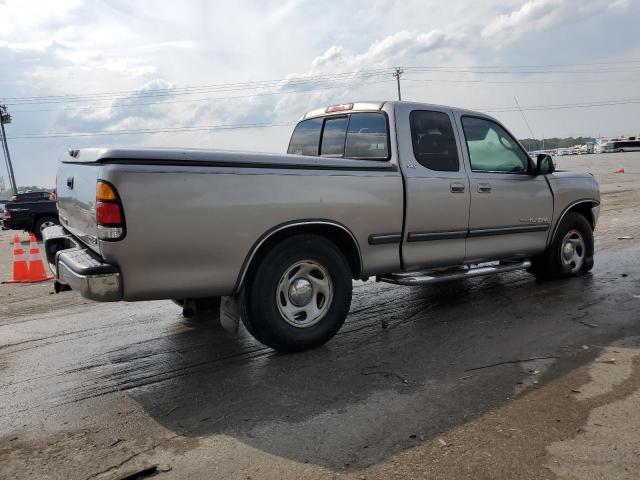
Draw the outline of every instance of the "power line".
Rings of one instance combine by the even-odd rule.
[[[568,74],[572,75],[579,74],[630,73],[635,73],[640,72],[639,68],[627,69],[610,69],[588,70],[492,70],[458,69],[451,67],[442,68],[438,67],[402,67],[408,71],[416,71],[434,73],[450,73],[463,74],[486,75],[547,75]]]
[[[471,83],[480,84],[494,84],[498,85],[513,84],[565,84],[569,83],[573,84],[584,83],[636,83],[640,82],[640,78],[636,79],[598,79],[574,80],[572,79],[552,81],[534,80],[510,81],[500,81],[464,79],[427,79],[405,78],[404,81],[419,83],[445,83],[450,84],[454,83],[467,84]]]
[[[50,103],[80,101],[89,101],[99,99],[107,99],[183,95],[188,95],[201,93],[222,92],[271,88],[277,88],[318,84],[330,81],[351,80],[386,75],[389,69],[380,69],[376,70],[364,70],[359,72],[311,76],[303,78],[288,78],[272,81],[235,83],[215,84],[198,86],[169,88],[83,94],[75,94],[17,97],[4,97],[8,105],[13,105],[33,103]]]
[[[628,60],[600,62],[577,63],[557,64],[548,64],[526,65],[496,65],[488,66],[484,65],[480,66],[452,66],[456,68],[467,68],[490,69],[494,69],[499,68],[503,69],[532,68],[542,68],[565,67],[587,66],[591,66],[629,64],[640,64],[640,59],[636,59],[632,60]],[[442,67],[446,69],[450,67]]]
[[[477,109],[487,112],[498,113],[500,112],[529,111],[558,110],[567,109],[588,108],[604,106],[614,106],[623,105],[640,104],[640,99],[623,99],[619,100],[612,100],[592,102],[586,102],[566,104],[560,104],[525,106],[521,108],[505,107],[492,107],[484,109]]]
[[[69,138],[124,135],[168,133],[176,133],[202,131],[231,130],[261,128],[283,127],[293,125],[297,122],[290,121],[288,122],[256,123],[246,124],[226,124],[206,126],[186,127],[176,127],[117,130],[111,130],[91,132],[79,132],[75,133],[63,132],[37,133],[18,135],[8,138],[17,139]],[[476,109],[486,112],[497,113],[503,113],[523,111],[572,109],[577,108],[591,108],[609,106],[635,104],[640,104],[640,99],[622,99],[620,100],[612,100],[584,103],[549,105],[542,105],[522,106],[521,108],[505,107],[500,107]]]
[[[240,95],[220,97],[214,97],[194,99],[172,100],[167,101],[138,103],[90,105],[84,106],[77,106],[42,109],[14,110],[14,113],[23,113],[48,112],[66,110],[91,110],[103,108],[125,108],[141,106],[162,105],[187,103],[225,101],[234,99],[291,94],[305,93],[309,92],[333,90],[345,87],[389,83],[391,80],[380,80],[382,81],[368,82],[345,83],[319,88],[314,88],[298,90],[271,92],[255,93],[244,95]]]
[[[184,95],[217,91],[221,92],[308,84],[314,82],[337,80],[352,77],[383,75],[390,70],[386,68],[339,73],[311,75],[300,77],[287,77],[278,79],[248,82],[238,82],[140,90],[129,90],[80,94],[73,94],[9,97],[3,97],[8,105],[14,105],[32,103],[49,103],[69,101],[89,101],[99,99],[142,97],[153,96]],[[584,70],[557,70],[552,68],[563,68],[581,66],[598,66],[629,65],[640,64],[640,60],[622,61],[564,64],[506,66],[416,66],[402,67],[407,70],[437,73],[462,73],[487,75],[502,74],[512,75],[561,74],[618,73],[634,73],[640,70],[636,69],[631,70],[616,68],[611,68]],[[548,70],[527,70],[531,68],[542,68]]]
[[[224,124],[207,126],[191,127],[177,127],[119,130],[88,132],[69,133],[65,132],[55,132],[40,134],[26,134],[9,137],[12,139],[30,139],[53,138],[65,138],[88,137],[103,136],[126,135],[186,132],[247,129],[260,128],[281,127],[295,125],[296,122],[288,121],[290,122],[268,123],[240,124]]]
[[[12,113],[25,113],[48,112],[67,110],[90,110],[108,108],[129,108],[141,106],[204,102],[226,101],[234,99],[302,93],[316,91],[323,91],[358,85],[370,85],[388,83],[385,80],[370,82],[342,83],[325,87],[283,91],[266,92],[220,97],[159,101],[154,101],[141,103],[105,104],[97,104],[81,106],[69,106],[54,108],[23,109],[15,110]],[[587,80],[569,80],[547,81],[538,80],[510,81],[472,80],[463,80],[450,78],[442,79],[407,78],[403,77],[403,81],[418,83],[477,84],[498,85],[525,84],[566,84],[587,83],[639,83],[640,79],[609,79]]]

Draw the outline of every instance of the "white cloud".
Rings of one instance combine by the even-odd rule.
[[[156,43],[149,44],[138,47],[137,50],[142,51],[148,51],[161,50],[159,51],[174,49],[194,50],[198,48],[198,43],[191,41],[183,40],[181,41],[167,41]]]
[[[426,33],[417,33],[405,31],[401,31],[374,42],[370,46],[365,52],[359,54],[351,52],[340,46],[332,46],[319,56],[314,59],[311,64],[311,72],[316,73],[320,71],[352,71],[375,67],[387,67],[401,64],[409,59],[416,61],[423,60],[425,55],[438,51],[451,50],[463,44],[466,35],[459,33],[446,33],[440,30],[433,30]]]
[[[0,3],[0,31],[2,35],[11,36],[20,31],[41,29],[60,21],[64,21],[68,15],[82,4],[82,0],[57,0],[53,1],[45,0],[34,0],[30,1],[12,0],[6,0]]]
[[[501,15],[489,23],[482,31],[482,37],[487,38],[497,37],[503,39],[516,39],[531,31],[540,31],[569,22],[573,23],[609,10],[615,11],[624,10],[630,5],[629,0],[591,0],[584,2],[579,2],[572,0],[528,0],[518,9],[510,13]]]

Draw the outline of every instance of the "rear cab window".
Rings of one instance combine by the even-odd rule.
[[[296,126],[291,139],[287,153],[301,155],[322,156],[332,158],[363,159],[370,160],[388,160],[390,156],[388,128],[387,119],[383,113],[373,112],[367,112],[317,118],[302,121]]]
[[[446,113],[434,111],[425,111],[417,110],[410,113],[410,126],[414,156],[419,163],[430,170],[448,172],[457,172],[460,168],[457,145],[450,118]]]

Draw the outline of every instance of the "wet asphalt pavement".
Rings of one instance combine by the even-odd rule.
[[[14,318],[0,327],[0,432],[3,446],[16,435],[98,427],[111,431],[112,438],[134,435],[141,411],[165,430],[183,437],[199,438],[223,434],[269,454],[338,471],[374,464],[509,402],[520,389],[531,388],[531,376],[517,361],[540,358],[538,381],[545,382],[587,360],[582,345],[605,345],[619,338],[640,334],[639,309],[640,279],[640,246],[599,251],[592,276],[540,284],[524,272],[427,287],[404,287],[368,282],[356,285],[350,316],[338,336],[323,348],[295,355],[280,355],[254,341],[245,332],[236,337],[220,329],[210,318],[183,319],[178,308],[168,301],[130,304],[97,304]]]
[[[173,469],[161,478],[330,478],[346,474],[360,479],[367,466],[367,478],[389,478],[389,472],[399,472],[396,478],[420,477],[440,468],[432,456],[406,463],[414,451],[435,446],[442,455],[454,455],[450,464],[458,465],[458,455],[472,455],[454,477],[434,474],[427,478],[552,478],[551,470],[527,469],[545,455],[545,442],[571,438],[590,412],[572,400],[567,378],[587,378],[583,371],[605,345],[640,334],[640,156],[629,154],[560,158],[561,164],[595,171],[603,193],[603,213],[596,232],[596,262],[592,275],[540,284],[524,272],[425,287],[404,287],[368,282],[355,285],[351,312],[341,332],[323,348],[295,355],[280,355],[254,341],[244,330],[237,337],[219,328],[214,318],[183,319],[180,309],[170,302],[100,304],[82,300],[74,291],[53,296],[51,284],[0,286],[0,478],[119,479],[151,463],[167,462]],[[518,463],[496,450],[483,450],[487,434],[503,438],[503,430],[523,432],[519,442],[510,438],[508,445],[526,453],[528,463]],[[536,404],[534,394],[556,404],[551,424],[526,418],[529,406],[544,418],[545,406]],[[471,436],[457,448],[440,449],[440,439],[463,427]],[[9,266],[9,232],[0,232],[0,277],[7,277]],[[518,414],[496,430],[481,421],[509,408]],[[472,470],[486,454],[492,457],[484,475]],[[542,439],[540,432],[567,424],[553,439]],[[609,459],[610,444],[603,440],[600,458]],[[567,422],[579,409],[583,419],[571,426]],[[502,476],[494,474],[500,464],[512,469]],[[611,173],[620,165],[627,167],[625,176]],[[618,240],[619,235],[633,236],[636,240]]]

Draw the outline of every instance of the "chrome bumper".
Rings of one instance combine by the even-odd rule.
[[[43,232],[44,248],[49,266],[59,283],[66,285],[77,291],[85,298],[97,301],[106,302],[118,301],[122,299],[121,275],[116,267],[106,263],[96,254],[77,241],[74,237],[60,226],[47,227]]]

